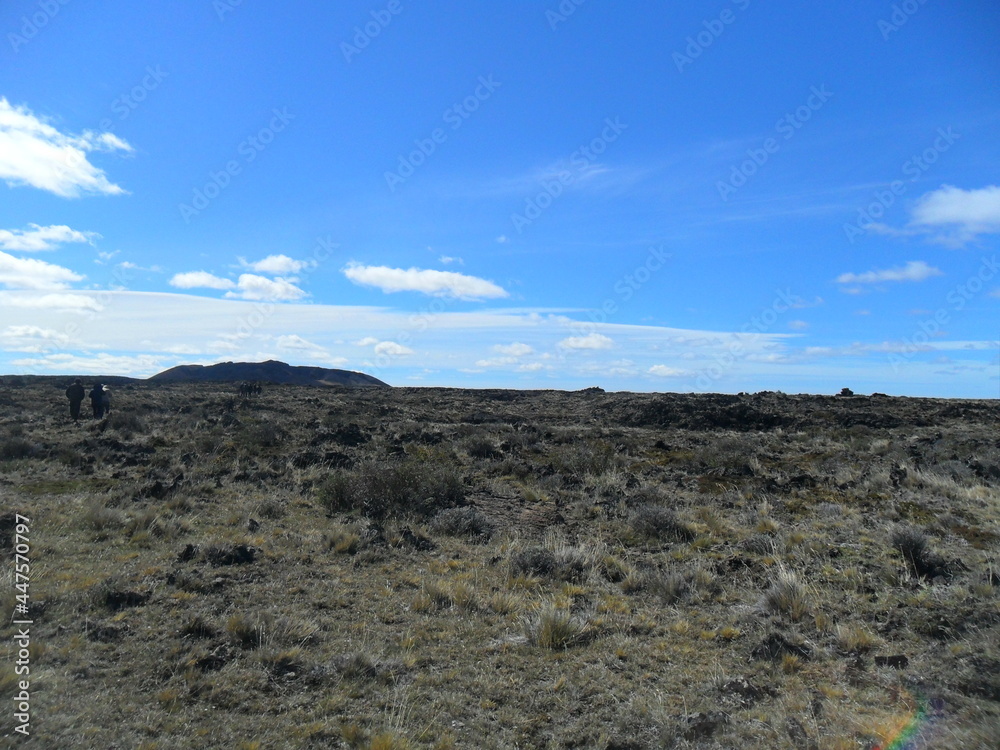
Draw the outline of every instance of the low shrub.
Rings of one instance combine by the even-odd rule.
[[[351,470],[337,470],[318,486],[317,499],[328,512],[359,512],[367,517],[375,520],[412,515],[430,516],[441,510],[461,505],[465,499],[465,491],[461,478],[453,468],[407,459],[393,461],[368,461]]]
[[[692,541],[696,536],[695,532],[685,523],[680,520],[674,511],[657,505],[644,505],[637,508],[628,519],[628,525],[637,536],[648,539],[682,541]]]
[[[448,508],[437,513],[429,524],[431,531],[442,534],[476,540],[488,541],[492,536],[495,530],[495,524],[481,511],[471,506],[465,507]]]
[[[34,457],[40,453],[39,447],[23,437],[15,436],[0,440],[0,460],[10,460],[28,458]]]
[[[525,634],[531,644],[550,649],[565,649],[582,642],[586,637],[588,630],[587,623],[578,617],[572,615],[569,611],[550,604],[543,607],[534,617],[527,620],[525,624]]]

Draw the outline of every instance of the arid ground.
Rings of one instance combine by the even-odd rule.
[[[909,732],[914,748],[996,748],[1000,731],[1000,409],[998,402],[892,398],[883,396],[695,395],[266,386],[260,397],[239,399],[236,384],[120,383],[109,418],[71,423],[61,378],[7,378],[0,392],[0,609],[2,613],[0,747],[36,748],[709,748],[854,750],[884,747]],[[30,624],[30,737],[14,732],[18,645],[11,620],[28,616]],[[17,615],[16,513],[29,519],[30,606]]]

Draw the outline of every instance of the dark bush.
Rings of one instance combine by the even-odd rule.
[[[358,465],[353,471],[341,470],[335,472],[318,487],[317,496],[320,503],[331,513],[356,511],[375,520],[408,515],[430,516],[441,510],[461,505],[465,499],[465,491],[460,477],[452,468],[409,459],[394,461],[369,461]]]
[[[557,563],[554,553],[545,547],[530,547],[514,553],[510,559],[510,570],[512,575],[549,575],[555,570]]]
[[[125,411],[116,409],[112,411],[107,418],[106,427],[117,430],[127,437],[137,433],[142,433],[146,431],[146,425],[143,419],[138,416],[134,411],[129,410]]]
[[[668,539],[676,541],[692,541],[696,535],[672,510],[657,505],[645,505],[636,509],[629,518],[628,523],[637,536],[654,539]]]
[[[490,440],[481,437],[477,437],[469,440],[466,446],[466,451],[470,457],[480,459],[494,459],[502,457],[502,452],[498,450]]]
[[[915,567],[924,560],[928,552],[927,547],[928,539],[920,530],[910,527],[901,527],[894,530],[892,537],[892,544],[903,556],[910,566]]]
[[[10,437],[0,441],[0,460],[9,460],[27,458],[35,457],[39,452],[38,446],[21,437]]]
[[[899,527],[892,533],[892,544],[902,555],[911,573],[918,578],[934,579],[940,577],[950,579],[955,575],[955,570],[963,567],[960,562],[950,563],[940,556],[931,552],[928,546],[928,537],[918,529],[910,527]]]
[[[495,530],[495,525],[485,514],[473,507],[456,507],[443,510],[436,514],[430,524],[431,531],[452,536],[484,540],[489,540]]]

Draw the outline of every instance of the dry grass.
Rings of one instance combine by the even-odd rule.
[[[921,740],[926,746],[991,748],[1000,731],[1000,483],[996,404],[757,395],[740,397],[407,390],[363,391],[274,388],[261,400],[240,401],[224,386],[121,386],[115,424],[67,424],[59,389],[40,379],[8,390],[0,429],[0,549],[9,552],[5,513],[14,509],[32,518],[32,704],[37,734],[25,747],[220,747],[481,748],[632,747],[852,748],[876,746],[922,704],[933,713]],[[13,694],[12,628],[1,628],[0,697]],[[0,568],[0,612],[8,623],[15,604],[12,567]]]

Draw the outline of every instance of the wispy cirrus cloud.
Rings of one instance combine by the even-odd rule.
[[[128,143],[111,133],[95,133],[89,130],[77,135],[62,132],[25,106],[13,106],[6,98],[0,97],[0,177],[11,186],[30,186],[67,198],[74,198],[86,194],[124,194],[126,190],[108,180],[104,171],[88,161],[88,154],[92,152],[134,151]]]
[[[885,282],[919,282],[935,276],[943,275],[941,270],[931,266],[923,261],[909,261],[904,266],[858,273],[849,272],[841,274],[836,278],[836,283],[847,284],[869,284]]]
[[[95,232],[81,232],[64,225],[52,225],[43,227],[37,224],[30,223],[27,230],[0,230],[0,249],[14,251],[26,252],[45,251],[56,249],[60,245],[72,243],[91,243],[102,236]]]
[[[85,294],[59,293],[53,293],[37,295],[31,294],[22,294],[11,292],[0,292],[0,307],[43,310],[47,313],[60,313],[69,312],[85,314],[89,314],[103,310],[104,306],[96,299]]]
[[[413,291],[437,297],[448,297],[467,300],[508,297],[509,293],[501,287],[490,281],[461,273],[415,268],[404,269],[381,266],[369,266],[353,263],[343,269],[344,275],[355,284],[377,288],[386,293]]]

